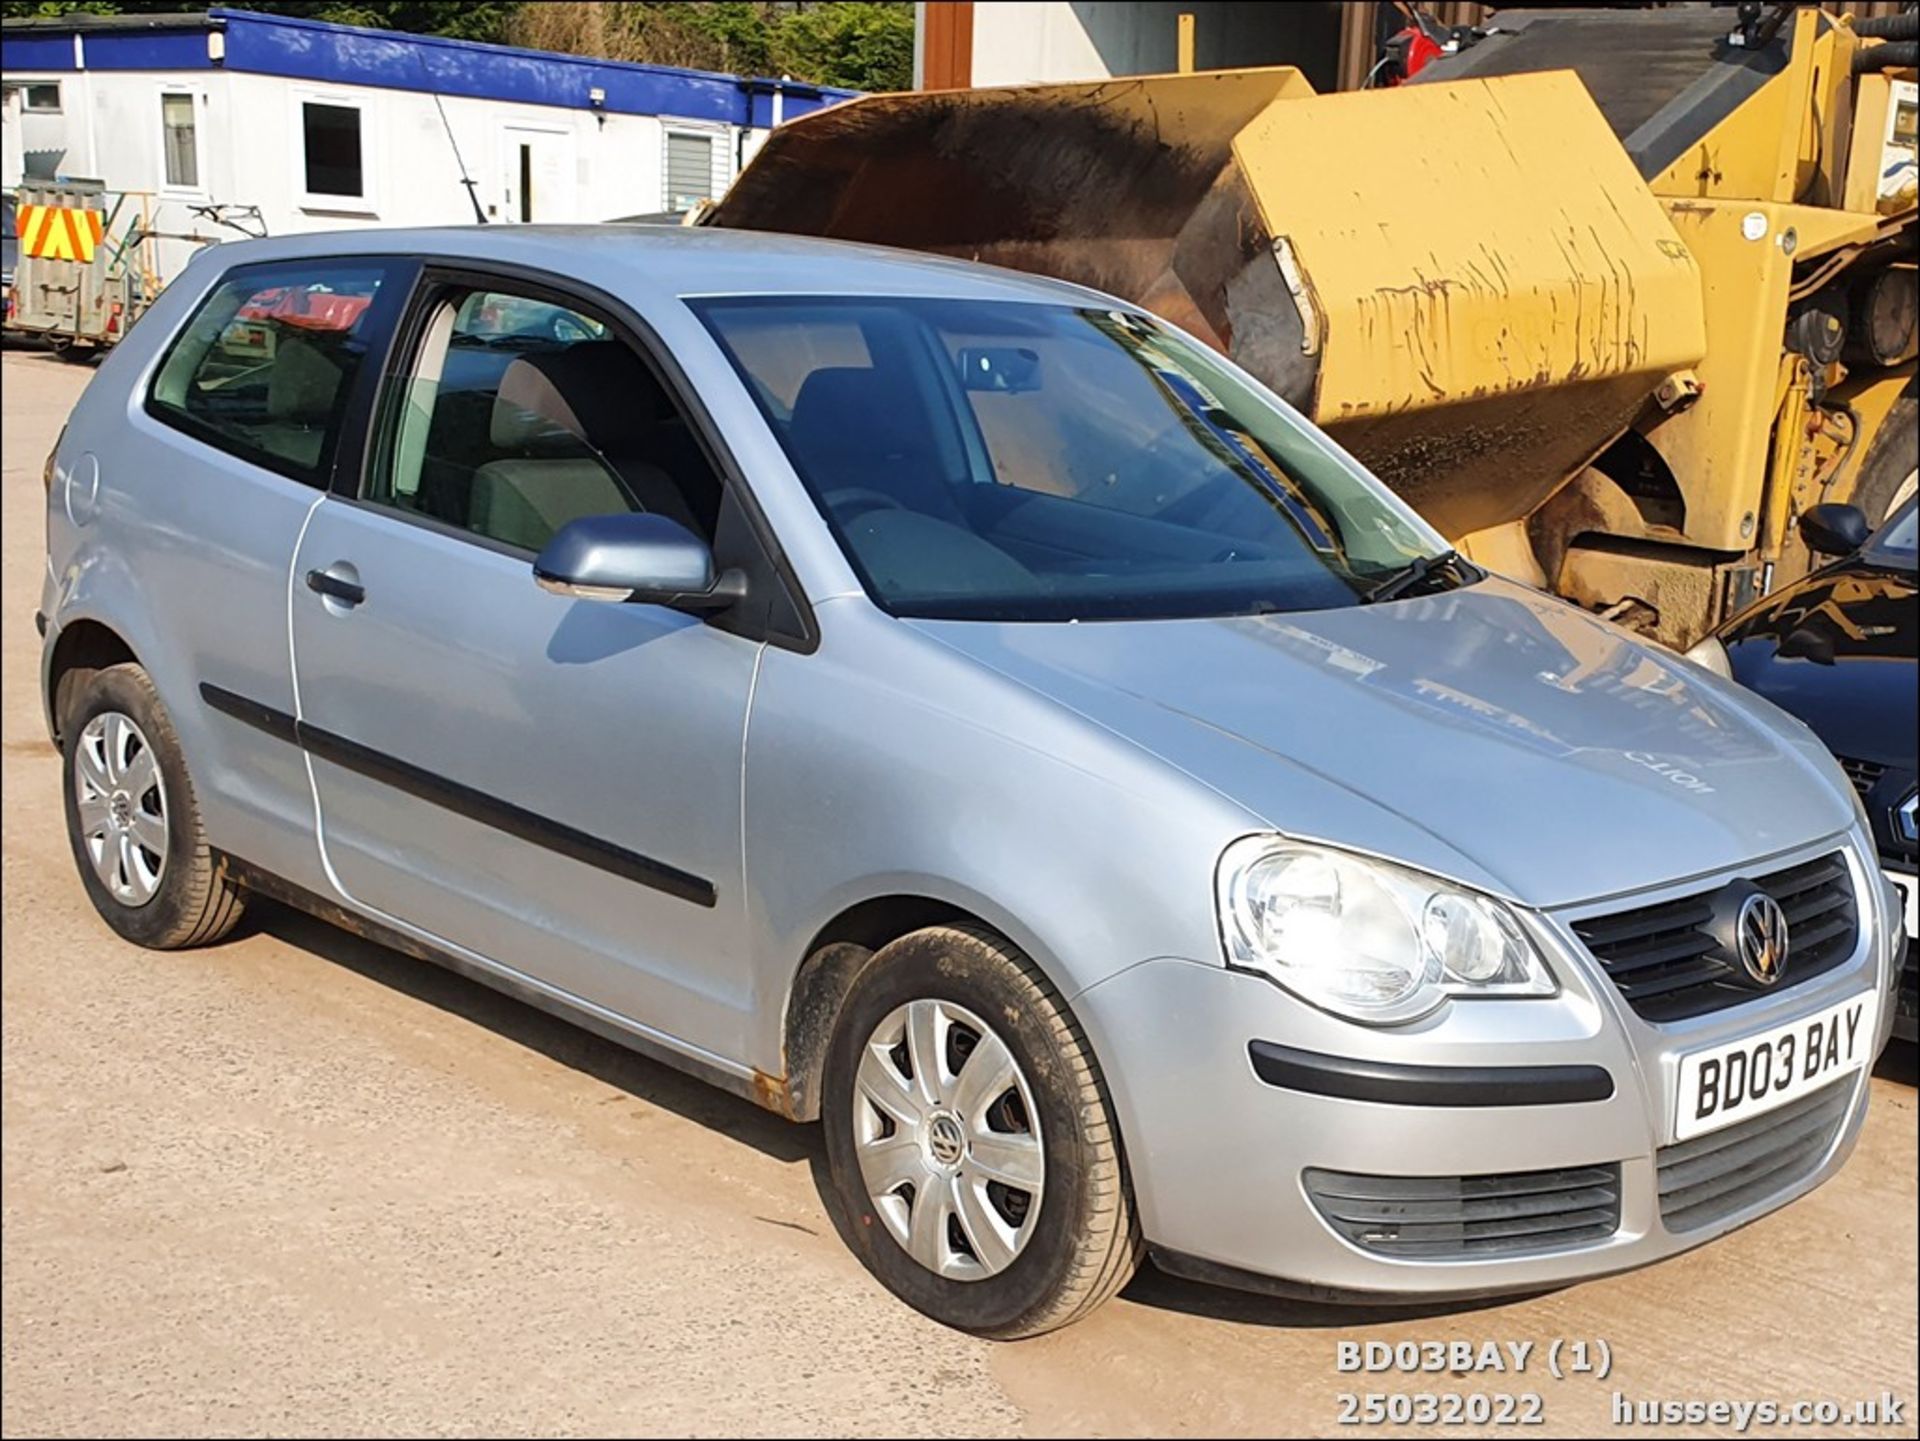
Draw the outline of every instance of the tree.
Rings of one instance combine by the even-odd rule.
[[[513,0],[472,0],[468,3],[437,3],[433,0],[245,0],[244,8],[266,13],[344,24],[485,41],[501,41],[514,14],[522,7]],[[205,0],[188,0],[154,6],[99,0],[5,0],[3,11],[5,19],[54,18],[70,14],[116,14],[201,12],[210,7]]]
[[[314,5],[258,3],[243,0],[244,8],[283,13],[311,10],[315,18],[337,23],[487,42],[503,42],[512,17],[522,7],[511,0],[468,0],[464,3],[442,3],[438,0],[342,0]]]
[[[773,56],[775,29],[767,23],[766,6],[734,0],[724,0],[724,3],[688,4],[659,7],[674,13],[689,30],[711,41],[717,48],[711,68],[742,74],[765,74],[774,68]]]
[[[679,3],[594,3],[590,0],[536,0],[519,8],[506,32],[511,43],[568,53],[747,74],[786,75],[809,82],[866,90],[905,89],[911,84],[914,29],[912,4],[867,0],[846,0],[842,3],[756,3],[752,0],[689,0]]]
[[[825,0],[821,3],[769,3],[765,0],[681,0],[677,3],[638,3],[634,0],[368,0],[242,0],[247,8],[267,13],[470,40],[508,43],[569,53],[746,74],[785,75],[804,81],[863,90],[903,89],[912,84],[913,5],[889,0]],[[75,13],[192,12],[209,8],[205,0],[147,5],[100,0],[3,0],[7,19],[54,17]]]
[[[0,13],[6,19],[57,18],[72,13],[101,14],[116,14],[122,12],[124,6],[102,0],[26,0],[25,4],[17,0],[5,0]]]
[[[851,3],[828,3],[795,7],[776,24],[773,58],[779,71],[820,83],[867,91],[907,89],[913,81],[914,23],[911,5],[855,0]]]

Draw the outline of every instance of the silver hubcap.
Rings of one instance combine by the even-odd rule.
[[[893,1010],[874,1031],[862,1053],[854,1087],[854,1138],[864,1184],[881,1219],[908,1254],[930,1271],[953,1280],[981,1280],[1010,1266],[1030,1239],[1040,1210],[1044,1181],[1044,1154],[1027,1079],[1003,1042],[977,1015],[948,1001],[919,1000]]]
[[[166,793],[155,753],[140,728],[125,714],[110,711],[94,717],[83,729],[76,743],[74,781],[82,840],[97,876],[117,901],[132,908],[144,905],[156,894],[165,870],[169,830]]]

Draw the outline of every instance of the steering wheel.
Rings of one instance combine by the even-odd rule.
[[[844,521],[849,521],[876,509],[906,509],[903,503],[895,497],[868,487],[846,487],[824,492],[823,498],[829,507]]]

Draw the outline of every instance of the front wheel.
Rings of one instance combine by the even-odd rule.
[[[1085,1038],[1063,1002],[1030,960],[989,931],[957,926],[918,931],[883,948],[856,978],[837,1021],[825,1066],[822,1115],[840,1229],[868,1269],[902,1300],[945,1325],[1000,1340],[1036,1335],[1079,1319],[1120,1289],[1132,1275],[1142,1252],[1111,1106]]]
[[[1915,492],[1920,470],[1920,401],[1909,392],[1896,401],[1861,461],[1849,501],[1863,511],[1871,528],[1877,529]],[[1914,384],[1911,380],[1907,388],[1911,392]]]

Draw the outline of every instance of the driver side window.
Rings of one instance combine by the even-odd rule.
[[[384,443],[367,498],[518,549],[537,552],[565,523],[583,516],[634,511],[664,514],[710,542],[720,485],[671,401],[644,361],[601,320],[579,309],[505,290],[449,289],[433,299],[411,371],[389,392]]]

